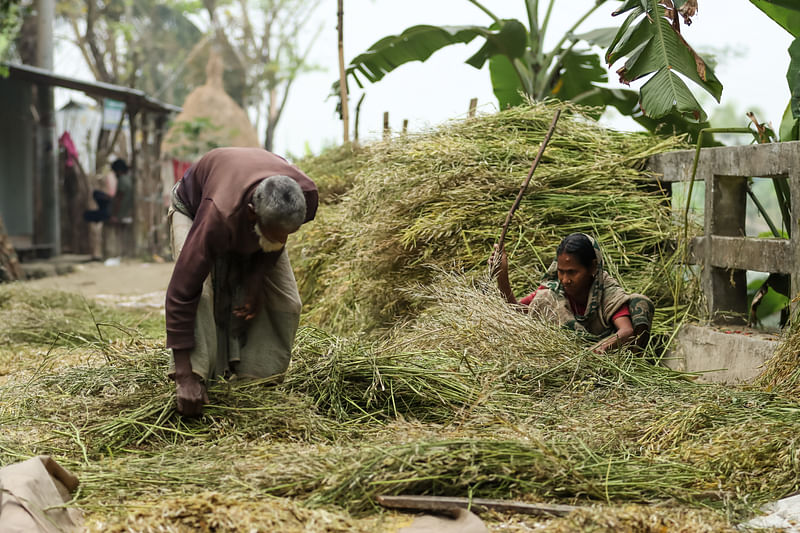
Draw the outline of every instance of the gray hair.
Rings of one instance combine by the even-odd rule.
[[[283,175],[275,175],[261,181],[257,186],[253,195],[252,204],[261,226],[276,227],[288,232],[295,232],[305,220],[306,212],[306,202],[300,185],[290,177]]]

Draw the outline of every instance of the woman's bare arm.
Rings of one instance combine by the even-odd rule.
[[[606,352],[607,350],[619,347],[634,341],[634,331],[630,317],[626,315],[614,319],[613,323],[617,331],[613,334],[596,344],[591,350],[599,354]]]
[[[500,251],[498,245],[495,245],[492,253],[488,261],[490,269],[494,269],[491,275],[496,276],[499,289],[509,304],[518,304],[511,288],[508,270],[508,259],[505,250]]]

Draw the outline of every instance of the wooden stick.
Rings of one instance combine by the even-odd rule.
[[[508,229],[510,223],[514,213],[520,205],[523,195],[527,188],[535,170],[539,163],[544,150],[550,139],[553,133],[561,112],[561,110],[557,109],[551,124],[539,148],[539,150],[528,174],[520,189],[518,194],[507,216],[498,242],[499,246],[499,251],[502,253],[504,242]]]
[[[556,504],[528,503],[505,500],[474,498],[431,496],[403,495],[394,496],[384,495],[379,495],[375,498],[380,505],[389,508],[437,512],[452,514],[454,510],[459,508],[468,509],[474,512],[479,513],[491,510],[524,514],[564,516],[580,508],[575,506]]]
[[[341,113],[343,124],[343,144],[349,143],[349,110],[348,105],[347,82],[344,62],[343,39],[343,18],[344,14],[343,7],[343,0],[338,0],[337,19],[338,45],[338,57],[339,67],[340,89]]]

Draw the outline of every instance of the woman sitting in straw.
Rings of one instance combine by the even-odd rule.
[[[557,249],[557,255],[539,286],[534,292],[518,300],[514,296],[509,282],[507,256],[503,250],[497,262],[498,244],[489,260],[489,265],[494,267],[499,289],[510,304],[522,306],[525,312],[532,310],[542,316],[549,317],[561,325],[591,337],[602,339],[591,348],[597,353],[635,342],[640,348],[647,344],[654,308],[649,298],[639,294],[628,294],[620,286],[618,282],[605,271],[601,250],[594,239],[583,233],[573,233],[563,239]]]

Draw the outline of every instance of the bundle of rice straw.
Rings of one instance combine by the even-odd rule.
[[[800,401],[800,315],[795,313],[791,321],[790,327],[784,333],[782,341],[773,357],[766,362],[765,367],[761,374],[756,380],[756,384],[768,390],[777,392],[796,401]]]
[[[674,294],[676,229],[671,222],[671,210],[661,189],[642,169],[647,156],[682,146],[680,138],[658,139],[648,135],[609,131],[582,116],[583,109],[566,104],[540,103],[452,123],[426,133],[396,137],[361,149],[356,155],[360,164],[347,168],[339,157],[336,168],[326,175],[314,159],[297,163],[319,182],[324,196],[326,176],[333,176],[337,200],[320,208],[316,222],[304,226],[292,257],[310,320],[327,330],[339,333],[380,329],[415,313],[417,303],[399,289],[432,279],[431,265],[446,270],[484,271],[491,248],[548,127],[557,104],[563,107],[562,117],[513,222],[505,244],[510,256],[512,283],[520,294],[533,289],[554,257],[555,248],[565,235],[579,231],[597,236],[606,256],[609,271],[629,290],[647,294],[656,302],[659,317],[674,316],[674,308],[698,301],[694,289],[684,290],[679,299]]]

